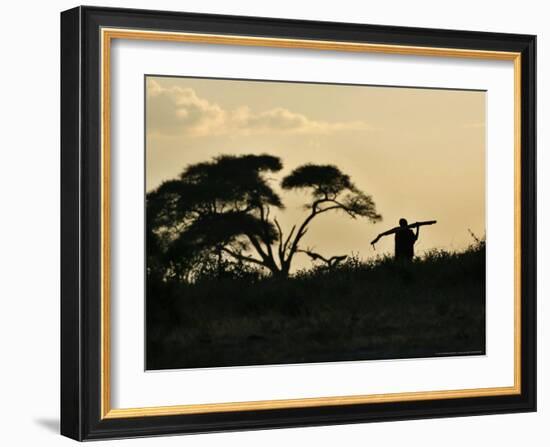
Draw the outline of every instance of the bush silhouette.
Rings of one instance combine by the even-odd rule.
[[[433,251],[411,262],[401,263],[388,256],[366,261],[352,255],[330,270],[323,265],[299,271],[287,278],[277,277],[261,271],[247,275],[231,274],[218,279],[214,272],[193,283],[165,282],[158,285],[159,290],[152,291],[148,282],[148,305],[147,368],[152,369],[362,360],[485,353],[485,243],[481,241],[461,252]]]

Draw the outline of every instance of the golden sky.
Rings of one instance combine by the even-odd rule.
[[[354,220],[340,213],[326,213],[315,218],[301,245],[328,256],[355,253],[364,259],[393,251],[393,237],[382,238],[374,252],[369,243],[377,234],[397,225],[399,218],[404,216],[410,222],[436,219],[437,225],[422,228],[415,249],[417,254],[436,248],[456,250],[464,248],[473,241],[467,229],[479,236],[485,235],[485,92],[452,90],[224,80],[168,77],[148,77],[146,84],[146,187],[149,192],[163,181],[174,178],[189,164],[204,161],[221,154],[269,154],[281,157],[285,169],[272,176],[272,184],[280,193],[287,209],[273,213],[287,232],[307,215],[302,206],[310,199],[306,192],[282,192],[276,182],[295,168],[305,163],[336,164],[362,190],[372,196],[384,220],[373,225],[364,219]],[[293,269],[310,266],[311,262],[306,255],[298,254]]]

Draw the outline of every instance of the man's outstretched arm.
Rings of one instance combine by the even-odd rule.
[[[383,236],[394,234],[399,227],[395,227],[391,229],[379,234],[378,235],[376,238],[371,241],[371,245],[373,245],[379,241]]]

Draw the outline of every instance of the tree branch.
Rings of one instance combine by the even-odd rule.
[[[352,217],[355,218],[356,214],[350,208],[339,202],[334,198],[329,197],[328,193],[325,193],[323,197],[314,201],[311,206],[311,212],[301,224],[291,245],[289,253],[284,262],[286,266],[291,263],[292,258],[298,249],[298,244],[307,231],[307,227],[314,217],[325,212],[338,209],[342,209]],[[333,203],[334,205],[323,208],[318,207],[325,203]]]
[[[267,211],[264,212],[264,206],[260,204],[260,218],[263,225],[262,232],[264,236],[263,241],[266,247],[268,256],[274,261],[274,259],[272,250],[271,245],[269,242],[269,236],[267,230],[269,215],[270,211],[268,205],[266,208]]]
[[[294,224],[287,238],[284,243],[283,248],[283,253],[285,253],[287,249],[288,243],[289,243],[292,236],[296,228],[296,224],[295,226]]]
[[[225,247],[222,247],[221,250],[239,260],[250,262],[261,266],[265,267],[264,263],[260,260],[247,256],[241,254],[233,251]]]
[[[252,245],[253,246],[264,261],[267,261],[268,257],[267,253],[265,253],[257,239],[251,234],[250,233],[246,233],[246,235],[250,241]]]
[[[258,240],[251,234],[247,233],[246,235],[250,241],[252,245],[263,260],[262,265],[269,269],[273,272],[281,272],[275,261],[273,257],[272,253],[266,253],[262,248]]]
[[[328,264],[329,262],[329,260],[324,257],[323,256],[308,249],[307,250],[297,249],[297,252],[303,253],[307,255],[314,261],[319,260],[319,259],[323,261]]]
[[[285,265],[289,265],[295,253],[298,248],[298,244],[301,239],[307,231],[306,227],[311,221],[318,213],[315,208],[316,206],[314,202],[312,210],[309,216],[307,216],[300,226],[292,243],[287,257],[286,256]]]
[[[333,267],[347,258],[347,255],[333,256],[327,259],[324,256],[309,249],[305,250],[298,249],[297,252],[301,252],[307,254],[313,261],[320,260],[326,263],[329,268]]]
[[[283,235],[281,227],[277,219],[275,218],[274,217],[274,222],[276,226],[278,233],[278,238],[279,242],[278,247],[278,252],[281,263],[283,262],[284,255],[283,248]]]
[[[317,211],[319,213],[325,212],[331,210],[337,209],[341,209],[351,216],[352,218],[356,218],[357,213],[356,213],[351,209],[347,206],[342,203],[341,203],[334,199],[329,199],[327,200],[323,200],[323,202],[325,202],[334,203],[335,205],[327,207],[328,208],[323,208]]]

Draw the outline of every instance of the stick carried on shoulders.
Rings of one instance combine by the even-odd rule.
[[[435,220],[432,220],[428,221],[421,221],[413,223],[408,225],[408,228],[412,228],[411,229],[422,226],[431,225],[432,225],[438,222]]]

